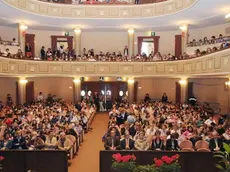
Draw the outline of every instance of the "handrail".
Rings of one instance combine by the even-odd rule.
[[[83,2],[80,0],[73,0],[75,1],[71,0],[37,0],[40,1],[50,3],[67,4],[76,4],[93,5],[98,5],[96,4],[105,5],[122,5],[135,4],[135,2],[135,1],[131,0],[104,0],[100,1],[96,0],[87,0]],[[158,3],[167,1],[169,0],[139,0],[137,1],[136,2],[140,2],[137,4],[143,4],[154,3]]]

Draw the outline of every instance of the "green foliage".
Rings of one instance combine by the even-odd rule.
[[[132,172],[136,167],[135,162],[113,162],[112,165],[112,169],[115,170],[123,170],[128,172]]]
[[[141,166],[137,166],[137,168],[135,168],[133,172],[157,172],[156,168],[152,165],[141,165],[143,166],[139,165]]]
[[[221,172],[230,172],[230,157],[229,159],[230,153],[230,145],[229,145],[225,143],[224,142],[224,146],[223,146],[225,150],[225,152],[221,152],[221,151],[215,153],[214,156],[216,159],[217,157],[219,161],[218,162],[216,165],[217,168],[220,169]]]
[[[157,168],[157,172],[180,172],[181,167],[180,166],[176,161],[175,163],[169,164],[163,164],[162,166]]]

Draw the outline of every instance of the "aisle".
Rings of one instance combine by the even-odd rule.
[[[103,149],[104,149],[103,142],[101,141],[102,137],[105,132],[107,128],[108,120],[108,114],[106,113],[100,113],[96,115],[92,124],[93,131],[86,134],[84,138],[84,141],[81,147],[77,156],[72,160],[71,159],[71,164],[69,168],[69,172],[99,172],[99,151]]]

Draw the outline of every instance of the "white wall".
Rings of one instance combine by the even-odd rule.
[[[189,39],[190,41],[194,39],[199,40],[199,39],[203,39],[205,37],[211,38],[211,36],[215,36],[218,37],[220,33],[221,34],[224,36],[229,36],[230,34],[230,25],[228,22],[227,24],[219,25],[211,27],[201,28],[197,29],[193,29],[189,30],[189,35],[190,35]]]
[[[123,52],[125,46],[127,45],[128,41],[128,33],[126,32],[86,32],[82,31],[81,42],[81,49],[86,48],[86,50],[93,48],[95,51],[97,53],[101,51],[106,52],[116,52],[120,51]]]
[[[18,39],[18,30],[17,28],[9,27],[0,26],[0,36],[2,39],[3,40],[9,41],[13,39],[14,37],[17,41]]]

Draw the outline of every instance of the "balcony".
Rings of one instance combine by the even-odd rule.
[[[129,76],[136,77],[140,76],[145,77],[153,76],[166,77],[183,77],[215,75],[225,75],[230,74],[230,49],[225,50],[192,59],[184,60],[173,61],[151,62],[80,62],[46,61],[19,60],[0,57],[0,74],[4,76],[23,76],[27,77],[40,76]]]
[[[159,3],[146,4],[132,5],[126,5],[128,4],[122,5],[85,5],[65,4],[65,5],[58,3],[50,3],[44,2],[37,0],[2,0],[7,4],[18,9],[36,14],[47,16],[57,17],[72,18],[88,18],[92,19],[93,18],[98,19],[102,18],[104,19],[109,18],[107,19],[116,18],[139,18],[160,16],[177,13],[178,12],[188,8],[195,4],[199,0],[169,0]],[[149,0],[142,0],[147,2]]]

